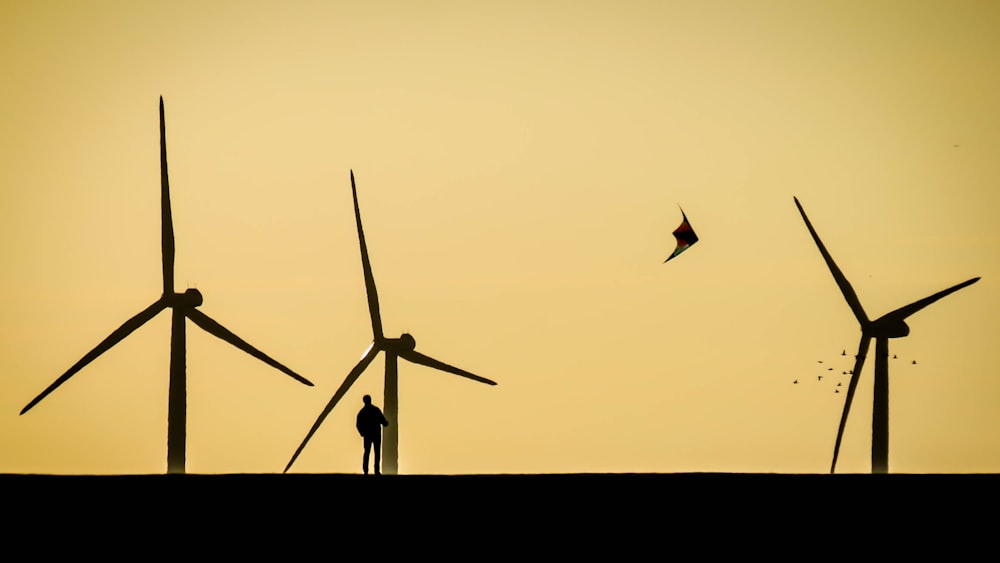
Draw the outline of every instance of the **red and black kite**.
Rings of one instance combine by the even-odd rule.
[[[682,216],[682,223],[672,233],[676,239],[677,245],[675,249],[669,257],[663,262],[665,263],[677,256],[692,246],[699,240],[681,208]]]

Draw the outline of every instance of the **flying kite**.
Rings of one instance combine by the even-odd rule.
[[[687,219],[682,209],[682,223],[672,233],[676,239],[677,245],[673,253],[663,262],[665,263],[677,256],[689,248],[699,240],[693,229]]]

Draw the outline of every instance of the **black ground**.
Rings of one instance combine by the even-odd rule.
[[[961,551],[991,542],[998,522],[1000,475],[734,474],[694,473],[680,474],[411,475],[377,476],[330,474],[125,475],[108,476],[0,475],[0,489],[6,509],[6,537],[31,542],[34,550],[53,547],[33,534],[64,541],[66,535],[103,541],[124,538],[152,542],[173,553],[183,544],[187,553],[196,543],[234,556],[239,553],[257,555],[257,547],[285,545],[290,554],[308,546],[327,550],[321,559],[333,558],[356,541],[364,541],[366,550],[385,548],[396,553],[451,555],[445,558],[478,559],[485,553],[538,548],[549,554],[587,555],[598,546],[621,550],[620,555],[642,553],[647,549],[714,554],[735,552],[793,556],[800,549],[843,549],[849,546],[869,546],[865,554],[903,555],[918,547],[947,546],[953,558]],[[477,556],[461,556],[467,542],[475,543]],[[399,544],[406,536],[416,543]]]

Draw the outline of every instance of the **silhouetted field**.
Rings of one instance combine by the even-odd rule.
[[[181,475],[83,476],[0,475],[6,520],[2,528],[8,554],[70,554],[76,558],[104,561],[262,560],[269,558],[335,561],[339,559],[462,561],[619,561],[636,557],[687,560],[753,559],[808,561],[842,557],[895,560],[905,556],[940,554],[952,561],[978,560],[992,549],[1000,475],[593,474],[368,476],[337,474]]]
[[[59,523],[78,532],[89,529],[106,533],[186,529],[190,533],[237,533],[249,539],[262,532],[271,541],[350,541],[351,534],[394,530],[448,535],[460,531],[510,542],[534,537],[547,543],[558,542],[559,534],[572,533],[571,547],[578,553],[586,539],[606,541],[638,535],[648,542],[650,533],[677,541],[713,534],[781,534],[794,531],[804,537],[857,542],[885,526],[907,526],[908,531],[933,530],[938,541],[943,531],[984,523],[977,514],[994,512],[1000,484],[999,475],[738,474],[692,473],[688,474],[560,474],[367,476],[344,474],[267,474],[72,476],[42,475],[0,475],[3,497],[9,516],[43,526]]]

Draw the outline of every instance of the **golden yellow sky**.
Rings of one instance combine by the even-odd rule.
[[[505,2],[5,2],[0,5],[0,255],[6,268],[0,280],[0,473],[159,473],[165,471],[170,321],[167,311],[103,355],[25,415],[18,411],[104,337],[161,295],[158,98],[164,97],[176,248],[176,287],[202,291],[205,313],[316,384],[308,388],[188,323],[188,472],[204,473],[279,472],[371,339],[348,176],[353,169],[386,335],[411,332],[424,353],[499,382],[495,388],[400,361],[400,473],[668,472],[828,472],[843,400],[835,384],[857,345],[859,329],[792,201],[798,198],[872,318],[977,275],[982,280],[912,316],[910,336],[890,342],[890,472],[1000,472],[1000,376],[993,357],[1000,315],[1000,4],[986,1],[627,1]],[[331,414],[295,463],[294,472],[360,472],[361,443],[352,422],[365,392],[382,404],[381,356]],[[869,472],[872,364],[869,356],[846,430],[838,471]],[[702,240],[667,265],[681,205]]]

